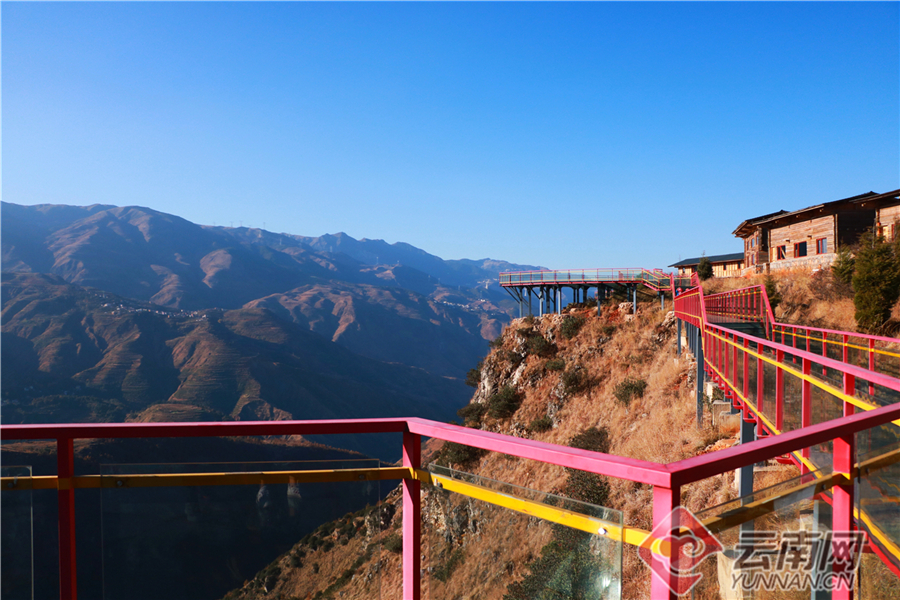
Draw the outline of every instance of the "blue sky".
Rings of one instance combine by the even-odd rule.
[[[900,3],[63,3],[2,3],[2,199],[16,203],[143,205],[205,224],[254,226],[307,236],[344,231],[353,236],[408,242],[445,258],[497,258],[552,267],[663,266],[685,257],[740,251],[740,242],[730,234],[742,219],[900,185]]]

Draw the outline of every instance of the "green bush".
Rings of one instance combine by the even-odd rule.
[[[560,333],[564,338],[569,339],[575,337],[586,322],[586,319],[582,317],[569,315],[565,318],[560,326]]]
[[[609,431],[605,428],[590,427],[575,435],[567,444],[569,447],[605,453],[609,453]]]
[[[645,380],[631,378],[627,378],[615,386],[613,393],[616,399],[623,405],[628,406],[633,399],[643,397],[647,384]]]
[[[503,358],[512,365],[513,369],[517,367],[525,360],[525,357],[517,353],[512,350],[509,350],[504,352],[501,356]]]
[[[558,358],[549,360],[545,363],[545,370],[556,372],[557,371],[561,371],[565,369],[565,360],[561,358]]]
[[[583,369],[576,367],[574,369],[564,372],[561,378],[563,386],[563,393],[566,395],[571,395],[576,394],[582,391],[587,387],[588,379]]]
[[[774,317],[774,312],[782,300],[781,294],[778,292],[776,281],[769,275],[767,275],[764,280],[764,284],[769,303]]]
[[[607,324],[609,325],[604,325],[601,329],[602,332],[604,336],[610,337],[614,333],[616,328],[615,325]]]
[[[443,446],[434,460],[437,465],[448,466],[455,464],[466,467],[472,464],[486,454],[486,451],[478,448],[452,442],[446,442]]]
[[[538,356],[546,356],[552,353],[553,349],[553,345],[545,338],[541,335],[534,335],[527,338],[525,345],[527,353]]]
[[[553,424],[552,420],[549,416],[545,416],[534,420],[529,424],[529,430],[533,432],[543,432],[547,431],[551,429]]]
[[[708,257],[702,256],[697,266],[697,274],[701,281],[707,280],[713,277],[713,268],[711,263]]]
[[[482,374],[481,369],[483,366],[483,361],[480,361],[476,367],[468,371],[466,376],[465,383],[470,386],[477,388],[480,383]]]
[[[480,425],[482,419],[488,408],[485,403],[477,403],[473,402],[463,407],[457,411],[457,415],[463,418],[466,426],[476,426]]]
[[[383,546],[387,551],[398,554],[402,552],[402,539],[399,534],[393,533],[384,538]]]
[[[594,473],[576,470],[571,470],[568,477],[563,490],[563,495],[575,500],[603,506],[607,503],[609,496],[609,486],[607,481],[601,476]]]
[[[893,306],[900,296],[900,242],[895,243],[896,249],[886,242],[883,237],[877,236],[871,231],[861,236],[856,258],[855,271],[852,280],[854,295],[855,316],[858,328],[863,331],[873,333],[878,331],[888,320]]]
[[[843,245],[838,252],[831,267],[835,280],[846,286],[851,286],[855,268],[855,260],[849,248]]]
[[[432,572],[434,578],[442,582],[446,582],[450,577],[457,566],[463,562],[465,557],[463,551],[460,549],[455,549],[446,562],[435,567],[433,573]]]
[[[490,397],[487,410],[489,415],[494,418],[501,419],[511,417],[518,409],[521,403],[521,398],[515,388],[511,386],[505,386],[499,391]]]

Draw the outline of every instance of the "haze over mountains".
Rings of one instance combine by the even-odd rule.
[[[407,244],[355,239],[343,234],[310,238],[250,229],[200,226],[171,215],[140,207],[27,205],[2,204],[3,330],[3,415],[6,422],[69,421],[272,419],[416,415],[448,420],[470,395],[461,381],[509,320],[510,303],[495,284],[498,270],[537,268],[498,261],[446,261]],[[384,457],[380,448],[355,447]]]

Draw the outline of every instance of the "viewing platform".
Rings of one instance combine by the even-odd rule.
[[[561,313],[563,300],[563,291],[566,287],[572,290],[573,302],[586,302],[591,289],[596,288],[596,298],[601,302],[617,291],[626,292],[636,304],[638,288],[650,290],[664,303],[664,292],[672,292],[679,287],[689,287],[691,282],[691,277],[676,277],[659,269],[629,268],[598,268],[592,269],[549,270],[500,273],[500,285],[518,302],[520,317],[533,313],[533,299],[538,300],[538,314]]]

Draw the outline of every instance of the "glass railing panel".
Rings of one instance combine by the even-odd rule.
[[[870,391],[874,392],[870,397],[872,403],[878,406],[884,406],[900,402],[900,392],[874,383],[871,390],[870,390],[867,382],[866,387],[866,392]]]
[[[119,464],[102,466],[101,514],[103,599],[219,599],[235,589],[238,597],[255,597],[264,593],[303,597],[330,587],[333,592],[353,579],[355,585],[367,585],[370,599],[380,597],[380,578],[376,567],[380,554],[380,536],[371,530],[366,516],[381,498],[381,482],[368,480],[319,483],[292,482],[231,485],[170,485],[166,480],[161,487],[142,487],[122,476],[128,474],[142,475],[329,470],[379,467],[377,460],[352,460],[272,463]],[[355,558],[368,554],[376,559],[356,566]],[[336,546],[349,546],[353,552],[333,552]]]
[[[0,539],[2,543],[0,550],[0,596],[5,600],[33,599],[34,595],[33,544],[33,517],[32,494],[30,483],[32,471],[30,466],[0,466],[0,476],[12,479],[4,482],[0,496]]]
[[[827,502],[815,496],[815,487],[807,484],[825,473],[810,473],[698,513],[696,518],[709,526],[724,549],[708,557],[696,570],[704,576],[693,591],[695,598],[758,599],[778,599],[810,598],[816,579],[823,570],[818,566],[830,535],[831,513]],[[749,511],[767,501],[771,503],[764,514],[756,513],[755,518],[741,519],[742,514],[751,515]]]
[[[889,424],[878,428],[861,432],[856,437],[859,463],[863,465],[870,464],[873,460],[886,459],[881,467],[875,466],[856,479],[854,488],[857,511],[857,522],[868,535],[870,543],[877,552],[864,555],[860,569],[859,597],[865,600],[895,598],[900,597],[900,579],[896,574],[900,567],[900,462],[895,462],[900,452],[900,438],[897,425]]]
[[[784,373],[783,419],[783,432],[790,431],[801,428],[802,422],[802,380],[789,373]]]
[[[748,380],[747,397],[753,406],[758,406],[757,400],[756,387],[757,377],[756,379],[757,363],[756,358],[748,354],[747,353],[748,375],[747,382]],[[739,389],[743,390],[743,378],[742,381],[742,387]],[[743,370],[743,366],[741,366],[741,373]],[[742,357],[740,361],[744,361]]]
[[[811,423],[814,425],[842,417],[844,404],[842,400],[816,386],[812,385],[810,396],[810,407]],[[829,441],[811,448],[811,460],[818,466],[827,466],[831,464],[831,456],[833,443]]]
[[[463,598],[519,600],[547,598],[617,599],[621,597],[622,543],[612,538],[612,530],[621,530],[622,512],[431,465],[428,469],[435,475],[466,483],[503,496],[587,517],[586,522],[599,525],[597,534],[565,526],[435,486],[423,488],[423,597],[432,600]]]
[[[745,353],[739,349],[737,359],[734,365],[730,367],[730,378],[735,384],[736,389],[743,395],[744,387],[744,377],[743,370]],[[733,347],[729,345],[728,350],[733,361]],[[737,340],[739,344],[741,342]]]

